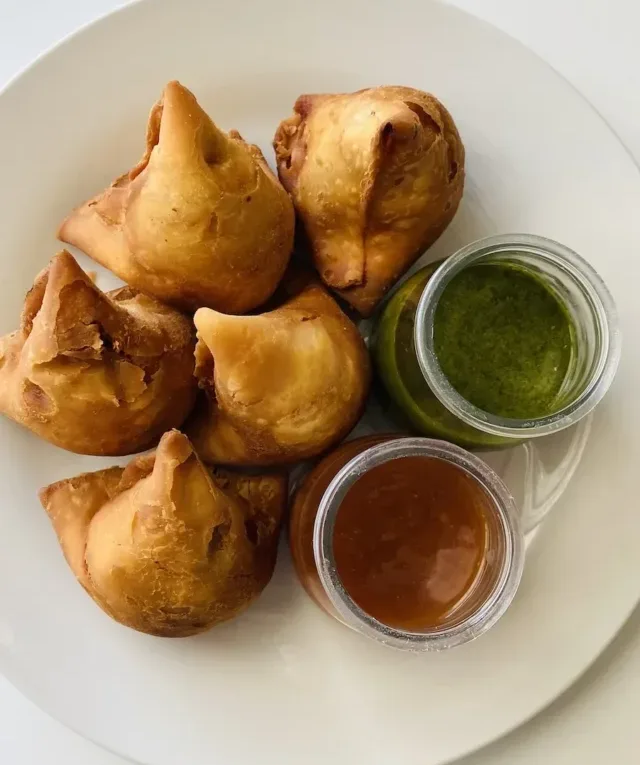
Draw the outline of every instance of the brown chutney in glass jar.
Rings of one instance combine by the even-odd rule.
[[[306,591],[326,612],[348,626],[383,643],[411,650],[441,650],[467,641],[489,628],[505,610],[515,593],[522,569],[523,541],[513,500],[498,476],[478,458],[457,446],[436,440],[374,434],[343,444],[319,463],[302,481],[293,502],[288,536],[295,569]]]

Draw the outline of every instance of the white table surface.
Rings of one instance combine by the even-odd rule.
[[[532,48],[566,77],[599,109],[640,163],[640,4],[634,0],[452,0],[455,4],[500,27]],[[461,761],[458,765],[640,765],[640,608],[601,658],[574,687],[534,720],[495,744]],[[123,765],[125,761],[88,743],[42,713],[0,677],[0,764],[11,765]],[[74,29],[120,5],[119,0],[0,0],[0,86],[48,47]]]

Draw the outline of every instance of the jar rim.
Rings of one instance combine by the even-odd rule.
[[[433,393],[443,406],[468,425],[490,434],[518,439],[544,436],[561,430],[574,424],[591,412],[604,396],[612,383],[619,363],[621,351],[621,335],[616,307],[612,296],[601,277],[586,260],[564,245],[545,237],[527,234],[507,234],[480,239],[460,249],[442,263],[428,281],[419,300],[415,316],[414,337],[415,351],[421,372]],[[590,377],[579,396],[557,411],[543,417],[523,419],[509,418],[492,414],[475,406],[455,390],[444,373],[435,354],[433,329],[436,308],[443,291],[454,276],[474,263],[493,256],[506,255],[510,253],[533,256],[561,268],[563,272],[581,292],[592,309],[597,321],[601,343],[599,357]]]
[[[496,623],[511,603],[519,585],[524,565],[524,537],[521,528],[518,508],[513,497],[502,480],[492,468],[477,456],[451,443],[434,439],[414,437],[406,437],[392,440],[368,448],[347,462],[334,477],[322,496],[314,524],[313,539],[314,559],[321,583],[332,605],[343,622],[355,630],[388,646],[411,651],[437,651],[447,649],[473,640]],[[333,550],[333,535],[337,514],[346,494],[365,472],[392,460],[412,456],[430,457],[440,459],[461,469],[478,482],[488,496],[495,511],[504,548],[504,553],[496,582],[486,599],[469,615],[456,624],[417,632],[392,627],[377,620],[357,605],[346,590],[337,572]]]

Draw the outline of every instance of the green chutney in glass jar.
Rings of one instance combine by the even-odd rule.
[[[454,389],[475,407],[496,416],[522,421],[547,416],[558,408],[565,380],[572,363],[574,340],[574,325],[564,306],[542,280],[515,265],[497,262],[471,265],[455,275],[444,289],[436,306],[433,325],[433,345],[440,368]],[[373,352],[380,377],[392,399],[419,432],[451,441],[470,448],[490,449],[513,445],[517,439],[480,430],[463,421],[445,407],[432,391],[423,374],[417,358],[414,338],[417,305],[427,283],[440,265],[442,261],[426,266],[405,282],[391,298],[380,315],[373,334]]]

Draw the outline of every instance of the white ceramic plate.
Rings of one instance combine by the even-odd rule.
[[[170,641],[143,636],[114,624],[84,595],[68,570],[36,495],[37,488],[57,478],[100,467],[105,461],[74,457],[43,443],[6,420],[0,426],[0,668],[24,693],[60,720],[111,749],[150,765],[300,765],[404,762],[439,765],[490,741],[525,720],[565,689],[603,649],[636,604],[640,590],[640,514],[637,510],[637,474],[640,461],[640,399],[633,384],[640,379],[640,348],[631,335],[640,324],[640,176],[626,152],[595,112],[559,77],[531,53],[496,30],[456,10],[425,1],[323,0],[314,4],[276,0],[264,3],[146,0],[87,28],[39,61],[0,96],[0,243],[0,330],[15,328],[25,289],[56,249],[54,227],[69,209],[131,165],[141,153],[147,112],[167,79],[178,78],[193,89],[219,125],[236,128],[269,151],[270,137],[300,92],[352,90],[372,84],[410,84],[436,92],[454,114],[468,149],[468,182],[462,209],[431,255],[443,255],[479,236],[508,231],[534,232],[561,240],[590,259],[613,289],[628,338],[618,379],[596,416],[584,456],[573,480],[530,548],[522,589],[506,617],[484,638],[444,655],[401,655],[364,640],[316,610],[296,584],[285,555],[264,597],[241,618],[198,638]]]

